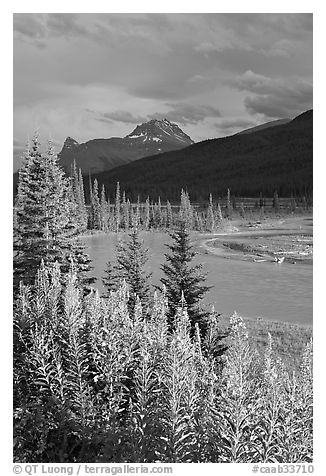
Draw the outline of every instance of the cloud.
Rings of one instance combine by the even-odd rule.
[[[149,114],[143,116],[135,115],[128,111],[118,110],[110,112],[94,113],[98,115],[97,120],[111,123],[113,121],[131,124],[138,124],[146,122],[152,119],[167,119],[170,121],[185,125],[188,124],[195,124],[208,118],[215,117],[220,117],[221,115],[220,111],[216,108],[212,106],[200,105],[193,105],[180,103],[178,104],[168,104],[169,109],[164,112],[157,112]],[[88,112],[94,112],[93,110]]]
[[[222,119],[218,122],[215,123],[216,128],[220,131],[227,133],[228,132],[233,132],[246,129],[247,128],[257,125],[256,123],[249,119],[241,118],[232,118],[230,119]]]
[[[14,32],[26,37],[36,39],[44,38],[46,35],[46,26],[44,16],[41,14],[23,14],[17,13],[13,15],[13,26]]]
[[[144,116],[137,116],[127,111],[123,111],[119,110],[117,111],[101,113],[100,117],[96,119],[98,120],[111,123],[113,121],[114,121],[125,123],[138,124],[144,122],[148,119]]]
[[[252,93],[252,95],[245,98],[244,103],[247,110],[250,114],[262,114],[267,118],[281,118],[292,117],[308,109],[312,108],[313,94],[313,89],[312,84],[307,81],[298,79],[290,78],[284,79],[267,77],[263,75],[257,74],[249,70],[240,77],[231,82],[234,86],[240,90]]]
[[[212,42],[206,41],[194,46],[194,50],[206,53],[208,52],[215,51],[218,49],[217,45],[213,44]]]
[[[70,37],[91,36],[91,31],[81,24],[81,17],[73,13],[57,13],[45,14],[23,13],[14,13],[13,20],[14,32],[21,39],[42,48],[46,47],[49,39],[53,37],[66,38]]]
[[[267,118],[275,119],[282,118],[292,118],[307,110],[312,108],[312,95],[309,90],[306,94],[298,89],[297,91],[293,91],[292,97],[288,97],[281,95],[276,96],[268,95],[249,97],[245,98],[245,106],[250,114],[262,114]]]
[[[217,122],[221,133],[232,131],[232,124],[221,119],[228,118],[252,119],[254,114],[275,118],[291,116],[306,109],[312,95],[312,15],[285,14],[92,14],[32,13],[14,15],[14,135],[23,141],[33,128],[41,124],[46,136],[49,130],[62,141],[68,134],[80,142],[97,137],[125,136],[130,130],[130,126],[154,118],[166,118],[181,125],[191,137],[213,137],[216,133]]]
[[[219,20],[227,29],[231,31],[238,42],[242,41],[244,45],[257,45],[268,44],[272,45],[274,41],[277,41],[284,37],[293,40],[301,39],[303,35],[311,34],[313,26],[313,15],[310,13],[282,13],[278,14],[264,13],[236,13],[234,14],[223,14],[219,15]]]
[[[159,117],[168,119],[168,120],[182,124],[195,124],[209,117],[220,117],[221,115],[220,111],[216,108],[212,106],[202,105],[194,105],[181,103],[179,104],[168,104],[172,108],[164,113],[159,113],[150,117],[153,118]]]

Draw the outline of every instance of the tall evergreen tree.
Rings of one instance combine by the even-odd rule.
[[[83,229],[87,229],[88,215],[85,200],[84,184],[83,179],[82,172],[81,168],[79,168],[78,175],[79,190],[80,204],[80,211],[82,216],[81,221],[82,219],[82,223]]]
[[[102,280],[107,291],[116,290],[121,281],[125,280],[128,285],[129,291],[129,301],[130,309],[133,310],[136,303],[137,297],[140,298],[144,309],[148,305],[150,292],[149,281],[151,277],[151,273],[147,274],[144,267],[148,259],[148,250],[143,247],[143,242],[140,238],[137,228],[133,228],[129,234],[129,241],[118,243],[116,253],[116,264],[108,262],[104,277]]]
[[[168,200],[167,203],[167,227],[170,228],[173,226],[173,214],[171,204]]]
[[[100,206],[100,229],[105,232],[108,231],[109,213],[109,208],[108,203],[106,199],[105,187],[103,183],[101,191]]]
[[[19,175],[18,193],[15,205],[14,252],[14,284],[16,290],[21,279],[26,284],[33,284],[35,275],[42,259],[46,265],[58,261],[63,272],[67,271],[71,257],[75,260],[78,272],[90,270],[87,256],[84,252],[81,244],[75,240],[79,230],[79,225],[76,219],[76,206],[71,185],[58,164],[57,156],[53,152],[53,147],[50,142],[47,152],[43,155],[40,151],[40,144],[36,134],[27,152],[24,164]]]
[[[147,197],[145,205],[145,211],[144,224],[145,230],[149,230],[150,226],[150,204],[149,197]]]
[[[81,171],[79,168],[79,174],[77,171],[76,162],[74,161],[72,166],[71,181],[74,199],[76,203],[77,209],[76,214],[77,212],[77,219],[80,231],[84,231],[87,227],[87,211],[85,205],[84,191],[83,187],[83,183],[81,175]]]
[[[116,232],[118,232],[120,228],[121,218],[121,213],[120,186],[119,182],[117,182],[116,189],[115,208],[115,218]]]
[[[279,199],[277,190],[274,191],[273,200],[273,207],[276,212],[279,210]]]
[[[232,208],[231,197],[230,189],[228,187],[227,192],[227,196],[226,205],[228,214],[230,214],[232,212]]]
[[[219,227],[223,222],[223,216],[220,203],[218,203],[217,208],[217,212],[216,216]]]
[[[95,179],[93,185],[92,197],[91,202],[91,213],[92,217],[93,229],[100,230],[101,228],[101,219],[100,206],[100,202],[98,190],[98,183],[97,179]]]
[[[91,173],[89,170],[89,200],[90,206],[92,203],[92,182]],[[90,207],[90,212],[88,218],[88,227],[89,229],[93,229],[93,218],[91,210],[92,210],[92,207]]]
[[[138,229],[138,228],[140,225],[140,199],[139,194],[137,198],[136,213],[134,217],[134,223],[132,224],[134,228]]]
[[[169,234],[174,241],[172,245],[166,245],[172,254],[164,254],[167,262],[160,267],[165,276],[161,279],[161,283],[166,287],[166,294],[169,306],[168,315],[170,328],[174,327],[174,318],[180,304],[181,297],[183,296],[187,304],[187,309],[193,333],[197,322],[204,336],[206,329],[206,320],[209,314],[200,307],[200,302],[205,294],[210,288],[204,284],[206,277],[202,272],[202,264],[191,266],[195,253],[190,243],[190,237],[184,221],[181,221],[176,231]]]
[[[129,207],[128,202],[126,199],[125,191],[123,191],[121,209],[122,207],[123,228],[124,226],[125,231],[128,231],[129,227],[129,219],[130,221],[129,212]]]
[[[181,220],[185,221],[186,222],[186,226],[191,229],[193,226],[193,211],[189,197],[188,192],[185,192],[182,188],[181,193],[180,213]]]
[[[162,208],[160,196],[158,198],[158,205],[157,209],[158,217],[158,226],[160,229],[163,225],[163,219]]]
[[[210,232],[214,231],[216,225],[215,220],[214,206],[213,205],[212,194],[210,194],[209,199],[209,204],[207,212],[207,227]]]

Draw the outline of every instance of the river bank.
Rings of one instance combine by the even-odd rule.
[[[272,347],[275,354],[281,358],[287,368],[291,370],[298,370],[301,362],[298,356],[301,356],[307,344],[313,336],[313,329],[312,325],[299,324],[272,320],[261,318],[244,317],[243,319],[247,329],[249,338],[255,345],[260,355],[263,356],[268,343],[268,333],[272,338]],[[229,325],[229,316],[222,316],[220,319],[220,328],[222,332],[227,330]]]
[[[208,253],[222,258],[249,261],[257,263],[264,262],[274,262],[293,264],[307,264],[312,265],[313,261],[313,228],[312,215],[307,216],[296,216],[282,217],[281,219],[273,218],[269,218],[262,221],[250,222],[239,222],[234,221],[229,223],[231,231],[225,231],[218,233],[211,234],[209,238],[206,236],[200,240],[196,239],[196,248],[199,253],[207,254]]]

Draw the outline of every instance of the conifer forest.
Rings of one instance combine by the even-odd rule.
[[[19,174],[14,206],[14,348],[13,352],[14,396],[14,461],[22,463],[128,462],[133,463],[307,463],[313,461],[312,432],[313,424],[312,339],[305,339],[293,367],[289,367],[280,354],[271,333],[261,347],[248,331],[246,320],[234,312],[222,326],[220,310],[203,305],[203,298],[210,288],[204,266],[193,262],[196,253],[191,242],[192,233],[214,233],[225,230],[234,218],[240,220],[262,221],[266,215],[302,214],[311,208],[310,198],[305,196],[280,197],[276,189],[272,197],[259,196],[249,200],[234,195],[227,187],[221,197],[207,196],[206,202],[191,203],[191,190],[180,190],[180,202],[145,199],[132,202],[117,181],[115,190],[108,190],[73,164],[70,175],[63,171],[50,141],[44,153],[37,134],[29,143]],[[102,280],[106,292],[100,293],[94,284],[96,278],[82,236],[97,233],[123,236],[117,247],[115,261],[108,260]],[[147,270],[148,252],[142,240],[142,232],[166,232],[170,239],[161,265],[162,277],[159,285],[152,286],[151,275]],[[85,198],[85,180],[89,191]]]

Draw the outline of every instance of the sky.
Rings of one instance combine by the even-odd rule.
[[[281,118],[291,118],[312,107],[312,61],[313,19],[310,13],[253,14],[249,13],[158,14],[36,13],[14,13],[14,170],[18,167],[28,139],[37,129],[43,141],[51,138],[59,152],[67,135],[81,143],[94,138],[125,137],[139,124],[154,118],[165,118],[176,123],[196,142],[210,138],[222,137],[259,124]]]

